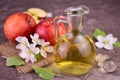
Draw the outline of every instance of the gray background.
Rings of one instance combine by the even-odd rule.
[[[98,28],[104,31],[108,34],[108,33],[112,33],[115,37],[117,37],[120,42],[120,0],[1,0],[0,3],[0,43],[1,43],[8,40],[4,37],[3,26],[4,28],[4,23],[7,17],[14,13],[27,10],[29,8],[34,7],[41,8],[48,12],[52,12],[54,16],[59,15],[64,15],[64,9],[71,6],[80,5],[85,5],[89,7],[90,11],[90,13],[89,14],[85,16],[83,32],[87,34],[93,38],[93,36],[92,35],[95,28]],[[118,67],[116,71],[112,73],[104,74],[100,73],[96,68],[94,68],[87,74],[83,76],[77,77],[72,77],[63,75],[61,78],[55,77],[53,80],[91,80],[120,80],[120,67],[119,69],[120,61],[120,49],[118,48],[114,48],[113,50],[109,51],[107,51],[103,49],[98,49],[97,47],[97,54],[100,53],[109,55],[113,60],[115,60],[118,66]],[[5,59],[2,58],[0,54],[0,80],[42,80],[33,72],[26,74],[22,75],[18,75],[15,68],[13,67],[6,67],[5,64]],[[95,41],[94,38],[93,40]]]

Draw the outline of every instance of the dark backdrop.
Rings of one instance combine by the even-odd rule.
[[[89,7],[90,11],[90,13],[89,14],[85,16],[83,32],[87,34],[93,38],[92,35],[94,29],[97,28],[104,30],[107,34],[110,33],[111,33],[118,38],[119,41],[120,39],[120,0],[1,0],[0,3],[0,43],[7,41],[7,40],[4,35],[3,26],[4,28],[4,23],[7,17],[14,13],[27,10],[29,8],[34,7],[41,8],[48,12],[52,12],[54,16],[59,15],[64,15],[64,9],[71,6],[80,5],[85,5]],[[41,80],[33,73],[35,72],[28,73],[30,74],[20,75],[20,76],[16,73],[16,69],[13,67],[5,67],[5,61],[1,56],[0,59],[0,80]],[[119,54],[120,50],[117,48],[116,48],[112,51],[110,51],[108,52],[102,49],[97,49],[97,53],[104,53],[110,55],[117,63],[118,65],[120,62],[119,58],[120,56]],[[66,79],[73,80],[87,80],[86,77],[74,77],[64,76],[61,78],[56,78],[53,80],[68,80]],[[120,76],[119,67],[117,72],[113,73],[113,75]]]

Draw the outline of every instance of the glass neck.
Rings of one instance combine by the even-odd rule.
[[[69,25],[71,25],[73,29],[75,29],[79,31],[80,32],[82,30],[83,26],[83,15],[77,15],[71,16],[73,15],[68,15],[67,17]]]
[[[66,9],[65,10],[66,15],[67,13],[67,17],[68,21],[70,27],[71,25],[73,29],[76,29],[80,32],[83,27],[83,17],[84,15],[89,13],[89,11],[88,7],[84,6],[85,5],[81,5],[79,6],[70,7]]]

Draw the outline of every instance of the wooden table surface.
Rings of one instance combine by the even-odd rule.
[[[87,34],[93,38],[92,33],[93,35],[93,30],[96,28],[98,28],[105,31],[107,34],[111,33],[116,37],[117,37],[120,42],[120,0],[22,0],[1,0],[0,3],[0,43],[7,41],[7,40],[4,35],[3,26],[4,28],[4,23],[7,17],[12,14],[17,12],[24,11],[30,8],[34,7],[41,8],[48,12],[52,12],[53,14],[53,16],[60,15],[64,15],[64,9],[71,6],[84,5],[88,6],[90,10],[90,12],[89,14],[85,16],[83,32]],[[111,58],[115,60],[118,66],[117,70],[115,72],[111,73],[104,74],[100,73],[99,72],[98,70],[94,68],[87,74],[83,76],[77,77],[67,76],[63,75],[62,77],[55,77],[53,80],[91,80],[120,80],[120,67],[119,69],[120,63],[120,49],[118,48],[114,48],[113,50],[109,51],[107,51],[103,49],[98,49],[97,47],[97,54],[100,53],[109,55]],[[13,67],[6,67],[5,64],[5,59],[2,58],[0,54],[0,80],[43,80],[40,78],[33,72],[21,75],[18,75],[15,68]]]

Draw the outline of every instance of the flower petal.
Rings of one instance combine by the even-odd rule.
[[[39,48],[35,48],[34,50],[33,48],[34,54],[38,54],[40,52]]]
[[[98,34],[97,39],[99,42],[103,42],[104,38],[103,36],[99,35]]]
[[[23,42],[23,40],[24,40],[22,36],[20,36],[15,39],[17,42]]]
[[[15,39],[16,41],[25,45],[29,47],[29,43],[27,38],[22,36],[20,36]]]
[[[26,52],[22,51],[19,53],[19,56],[24,59],[28,57],[29,56]]]
[[[110,41],[112,38],[113,40],[113,35],[112,34],[108,34],[105,38],[105,40]]]
[[[22,51],[26,51],[27,53],[28,49],[24,44],[18,44],[17,43],[16,48],[22,50]]]
[[[39,43],[37,44],[42,45],[46,42],[45,41],[44,39],[40,39]]]
[[[29,57],[30,61],[33,63],[37,61],[35,57],[35,55],[31,54]]]
[[[34,35],[30,35],[31,39],[34,40],[39,39],[39,36],[36,32]]]
[[[36,33],[32,36],[31,34],[30,36],[32,40],[33,43],[37,45],[43,45],[45,43],[44,39],[40,39],[38,34]]]
[[[42,46],[49,46],[51,44],[49,42],[45,42]]]
[[[39,36],[36,32],[34,35],[34,38],[39,38]]]
[[[31,63],[33,63],[37,61],[34,57],[33,59],[30,59]]]
[[[29,62],[29,61],[30,60],[28,56],[26,59],[25,57],[25,61],[26,63]]]
[[[33,53],[38,54],[40,52],[39,48],[37,48],[35,44],[30,44],[30,49]]]
[[[33,39],[34,39],[34,36],[30,34],[30,38]]]
[[[49,47],[45,47],[47,48],[47,52],[53,52],[53,46],[47,46]]]
[[[112,38],[110,41],[110,43],[111,45],[117,42],[117,38]]]
[[[20,36],[15,39],[17,42],[24,42],[29,40],[25,37],[21,36]]]
[[[25,62],[27,62],[31,61],[31,63],[37,62],[36,61],[35,55],[31,54],[29,55],[25,58]]]
[[[45,58],[47,58],[47,53],[43,50],[41,48],[40,53],[41,51],[41,56]]]
[[[103,48],[104,46],[105,45],[101,42],[95,42],[95,45],[99,48]]]
[[[113,45],[105,45],[104,48],[108,50],[112,50],[113,49]]]
[[[36,45],[37,45],[36,38],[32,35],[30,35],[31,38],[33,43]]]

